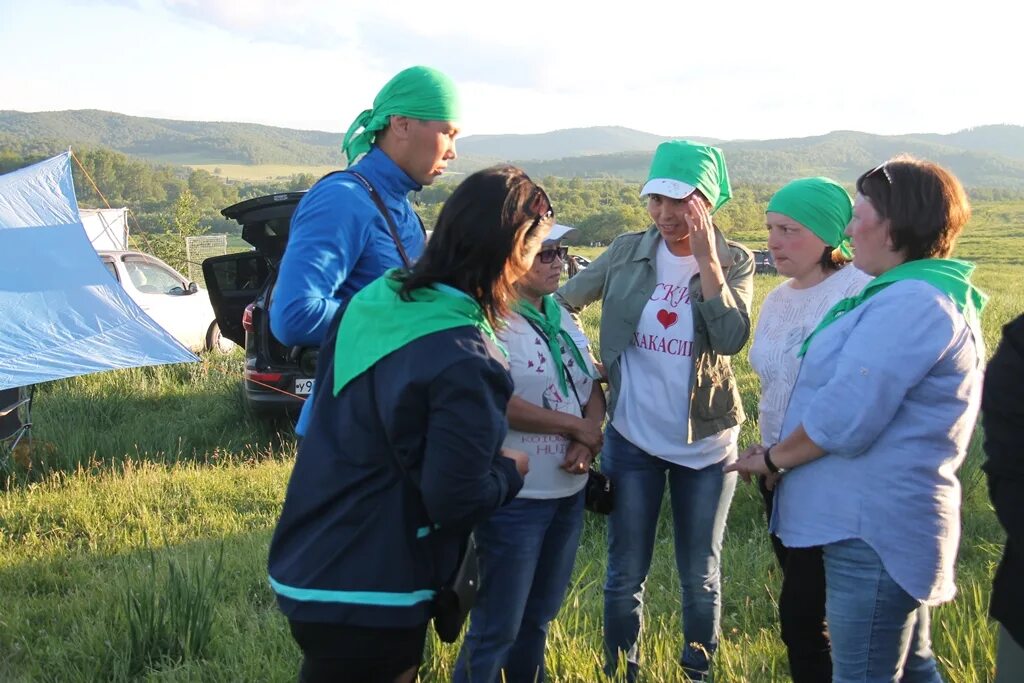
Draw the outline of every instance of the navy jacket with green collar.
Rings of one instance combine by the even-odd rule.
[[[375,627],[412,627],[429,621],[434,592],[455,573],[461,548],[473,526],[516,495],[523,483],[512,460],[499,456],[507,428],[506,409],[513,387],[503,355],[477,328],[466,326],[429,334],[393,352],[345,386],[338,396],[333,395],[334,352],[321,353],[316,380],[316,396],[310,421],[289,482],[283,509],[270,546],[269,575],[281,609],[291,620]],[[323,348],[333,349],[342,310],[333,322]]]

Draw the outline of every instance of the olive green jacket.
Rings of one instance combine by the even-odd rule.
[[[754,260],[750,251],[742,245],[728,240],[715,228],[716,249],[725,280],[721,296],[708,300],[703,299],[699,274],[691,279],[689,287],[694,329],[693,359],[696,368],[691,374],[688,444],[744,422],[745,417],[729,358],[741,350],[750,336],[751,326],[750,312],[753,288]],[[603,306],[600,329],[600,354],[609,378],[608,415],[612,418],[621,383],[621,355],[632,342],[643,310],[656,285],[656,256],[661,237],[656,227],[652,226],[644,232],[625,234],[615,239],[608,249],[585,269],[566,282],[555,294],[557,301],[574,313],[600,299]]]

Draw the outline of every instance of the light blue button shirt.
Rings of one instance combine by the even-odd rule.
[[[771,528],[788,547],[810,547],[857,537],[877,551],[888,574],[912,596],[930,605],[950,600],[955,595],[954,564],[959,543],[961,490],[956,471],[964,459],[979,409],[984,352],[979,330],[973,329],[947,295],[921,280],[895,282],[818,333],[806,354],[783,421],[782,434],[789,434],[801,423],[809,436],[827,455],[786,473],[778,486]]]

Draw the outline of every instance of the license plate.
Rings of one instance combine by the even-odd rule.
[[[295,389],[294,393],[298,395],[309,395],[312,391],[314,383],[314,379],[311,378],[307,379],[295,379]]]

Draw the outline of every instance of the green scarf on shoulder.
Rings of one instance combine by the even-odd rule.
[[[970,277],[975,268],[973,263],[957,259],[922,259],[902,263],[870,281],[858,295],[840,300],[825,315],[819,324],[804,341],[797,355],[801,358],[807,351],[814,336],[843,315],[860,305],[876,294],[890,285],[903,280],[922,280],[934,286],[952,299],[972,327],[979,324],[981,313],[989,297],[970,282]]]
[[[528,301],[520,300],[514,305],[514,310],[539,328],[546,340],[555,366],[559,381],[559,385],[563,395],[567,395],[566,371],[561,352],[559,340],[563,341],[574,359],[581,369],[589,374],[588,366],[571,335],[563,328],[561,323],[562,319],[561,310],[553,296],[545,294],[542,298],[543,313]]]
[[[469,295],[454,288],[440,284],[413,290],[410,302],[399,297],[401,283],[395,277],[398,269],[392,269],[353,296],[340,322],[334,349],[334,376],[333,395],[337,396],[348,383],[386,356],[413,341],[432,333],[463,326],[476,326],[500,348],[504,350],[478,303]]]

